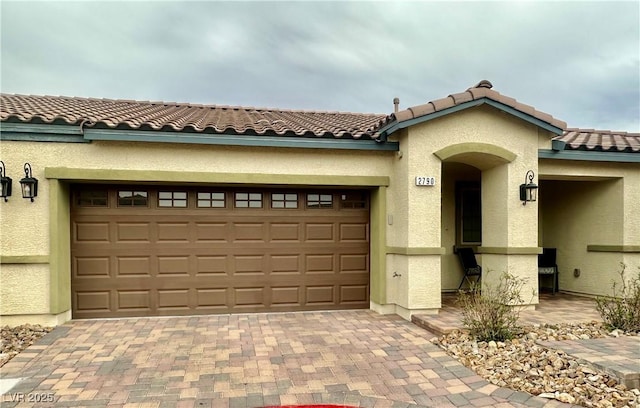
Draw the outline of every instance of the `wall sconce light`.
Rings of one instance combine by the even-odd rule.
[[[12,192],[12,179],[6,176],[6,171],[4,162],[0,160],[0,188],[1,186],[0,194],[0,198],[4,198],[5,202],[9,201],[7,197],[11,196]]]
[[[533,181],[535,174],[532,170],[528,170],[525,176],[525,184],[520,184],[520,199],[525,206],[527,202],[532,202],[536,201],[537,195],[537,191],[538,187]]]
[[[21,179],[20,182],[22,189],[22,194],[23,198],[29,198],[32,203],[37,195],[38,180],[32,176],[32,172],[30,163],[25,163],[24,168],[25,174],[25,178]]]

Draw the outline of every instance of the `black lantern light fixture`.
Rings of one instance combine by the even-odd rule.
[[[7,202],[12,193],[12,179],[6,176],[6,171],[4,162],[0,160],[0,188],[1,186],[0,194],[0,198],[4,198],[4,201]]]
[[[24,168],[25,174],[25,178],[21,179],[20,182],[22,189],[22,194],[23,198],[30,199],[32,203],[37,195],[38,180],[32,176],[32,172],[30,163],[25,163]]]
[[[536,201],[537,195],[537,191],[538,187],[533,181],[535,174],[532,170],[528,170],[525,176],[525,184],[520,184],[520,199],[525,206],[527,202],[532,202]]]

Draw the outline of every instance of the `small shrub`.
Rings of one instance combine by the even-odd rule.
[[[518,306],[523,304],[521,293],[526,280],[505,272],[501,276],[497,284],[493,285],[472,285],[469,292],[460,292],[457,300],[462,309],[462,322],[465,328],[469,330],[471,335],[481,341],[503,341],[513,338],[519,331],[518,321],[520,310]]]
[[[621,285],[614,281],[612,283],[612,296],[600,297],[596,297],[596,306],[599,313],[603,320],[604,324],[609,330],[618,329],[630,332],[640,332],[640,267],[637,277],[627,280],[625,276],[626,265],[621,263],[620,277]]]

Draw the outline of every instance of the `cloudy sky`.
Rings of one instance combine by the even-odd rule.
[[[217,2],[213,1],[19,2],[1,1],[1,91],[7,93],[60,95],[304,109],[391,113],[393,97],[399,97],[401,109],[462,91],[484,79],[490,80],[496,90],[578,127],[640,132],[640,2],[452,2]]]

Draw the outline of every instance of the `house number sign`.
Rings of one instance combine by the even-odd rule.
[[[436,181],[435,177],[419,176],[415,177],[415,182],[416,186],[435,186],[436,182]]]

